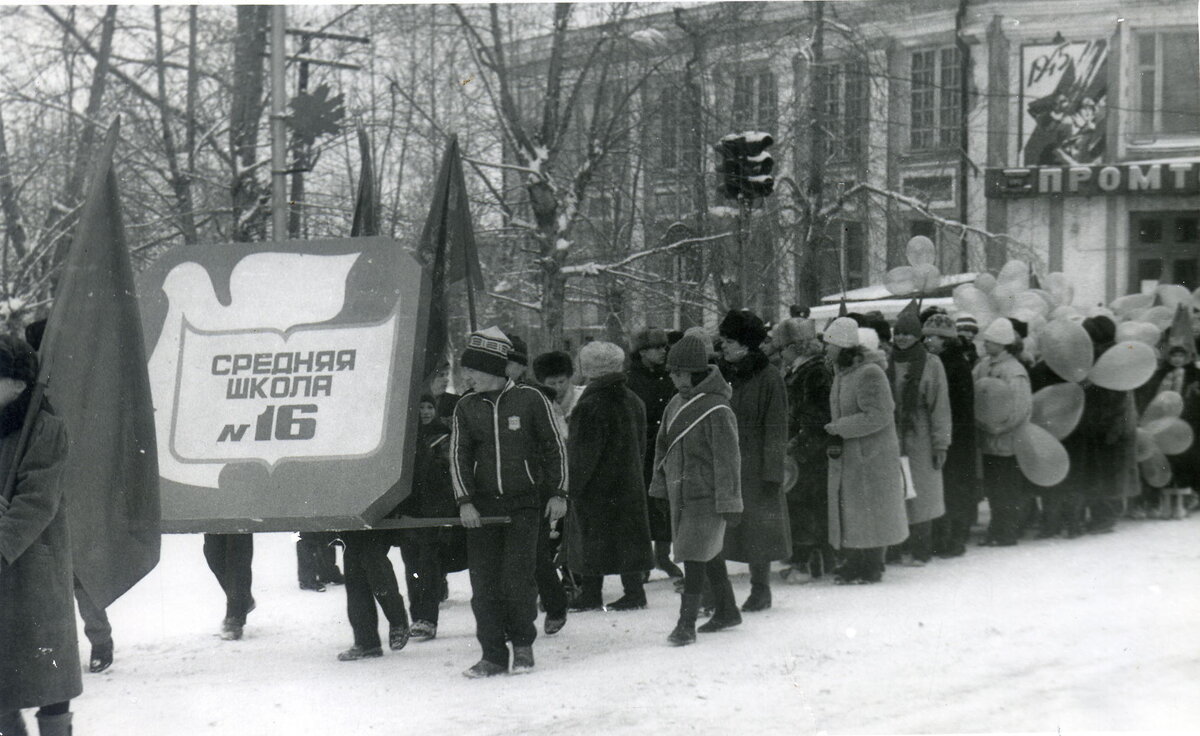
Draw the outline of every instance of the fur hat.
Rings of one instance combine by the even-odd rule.
[[[768,333],[762,320],[750,310],[743,309],[739,310],[730,310],[719,325],[719,333],[722,338],[733,340],[750,349],[758,349],[767,338]]]
[[[798,318],[789,318],[779,322],[771,331],[771,339],[775,349],[781,349],[808,340],[815,339],[817,335],[815,324],[812,319]]]
[[[544,382],[545,378],[560,376],[572,377],[574,373],[574,367],[570,355],[564,352],[557,351],[540,354],[533,361],[533,370],[535,378],[540,382]]]
[[[585,378],[589,379],[608,374],[622,371],[624,367],[625,357],[624,351],[614,343],[603,341],[593,341],[583,346],[578,355],[581,372]]]
[[[825,342],[840,348],[852,348],[860,345],[859,328],[855,320],[848,317],[839,317],[826,326],[823,337]]]
[[[1007,346],[1015,343],[1018,338],[1017,334],[1010,320],[1006,318],[1001,317],[995,319],[991,323],[983,332],[980,337],[985,341]]]
[[[872,351],[877,351],[880,347],[880,341],[878,332],[875,329],[859,327],[858,332],[859,343],[865,350]]]
[[[708,355],[709,349],[704,337],[689,330],[670,349],[667,359],[668,370],[694,373],[708,370]]]
[[[635,333],[632,343],[632,352],[635,356],[642,350],[650,348],[661,347],[665,348],[668,347],[668,337],[666,331],[659,328],[648,327]]]
[[[461,362],[462,367],[469,368],[497,377],[505,377],[507,363],[513,348],[512,341],[498,328],[494,326],[471,333],[468,338],[467,345],[462,355]]]
[[[948,338],[953,338],[957,337],[957,333],[954,321],[948,316],[944,314],[932,314],[925,322],[922,328],[922,335],[927,336],[938,336]]]

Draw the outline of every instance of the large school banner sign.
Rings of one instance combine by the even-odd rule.
[[[374,238],[178,247],[142,274],[139,286],[157,433],[164,532],[359,529],[379,519],[408,494],[425,332],[430,284],[415,256],[390,238]]]

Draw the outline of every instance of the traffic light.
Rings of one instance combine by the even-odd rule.
[[[774,185],[772,156],[766,149],[774,143],[771,134],[760,132],[746,132],[723,136],[715,148],[721,158],[717,170],[722,176],[722,191],[725,197],[731,199],[741,198],[751,200],[769,196],[773,191]]]

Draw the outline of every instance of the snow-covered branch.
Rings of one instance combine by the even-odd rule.
[[[617,275],[628,275],[617,272],[625,266],[648,257],[663,254],[694,245],[716,241],[729,237],[732,233],[724,232],[713,235],[680,240],[667,245],[643,250],[632,253],[614,262],[603,264],[592,262],[567,266],[563,266],[562,273],[569,275],[584,276],[598,276],[604,273],[613,273]]]

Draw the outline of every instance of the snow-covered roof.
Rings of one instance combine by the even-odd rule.
[[[882,283],[848,291],[843,294],[834,294],[822,297],[821,302],[826,303],[838,303],[844,300],[848,302],[856,302],[869,300],[894,299],[894,296]],[[941,276],[938,289],[951,288],[960,284],[972,282],[976,279],[978,273],[962,273]],[[908,302],[915,295],[903,299],[904,303]]]
[[[893,322],[901,310],[911,302],[911,298],[905,297],[852,302],[847,302],[847,311],[862,314],[873,311],[880,311],[886,319]],[[810,310],[810,318],[816,321],[819,326],[837,317],[840,309],[840,303],[815,306]],[[932,297],[921,300],[922,309],[933,306],[951,309],[953,304],[953,297]]]

